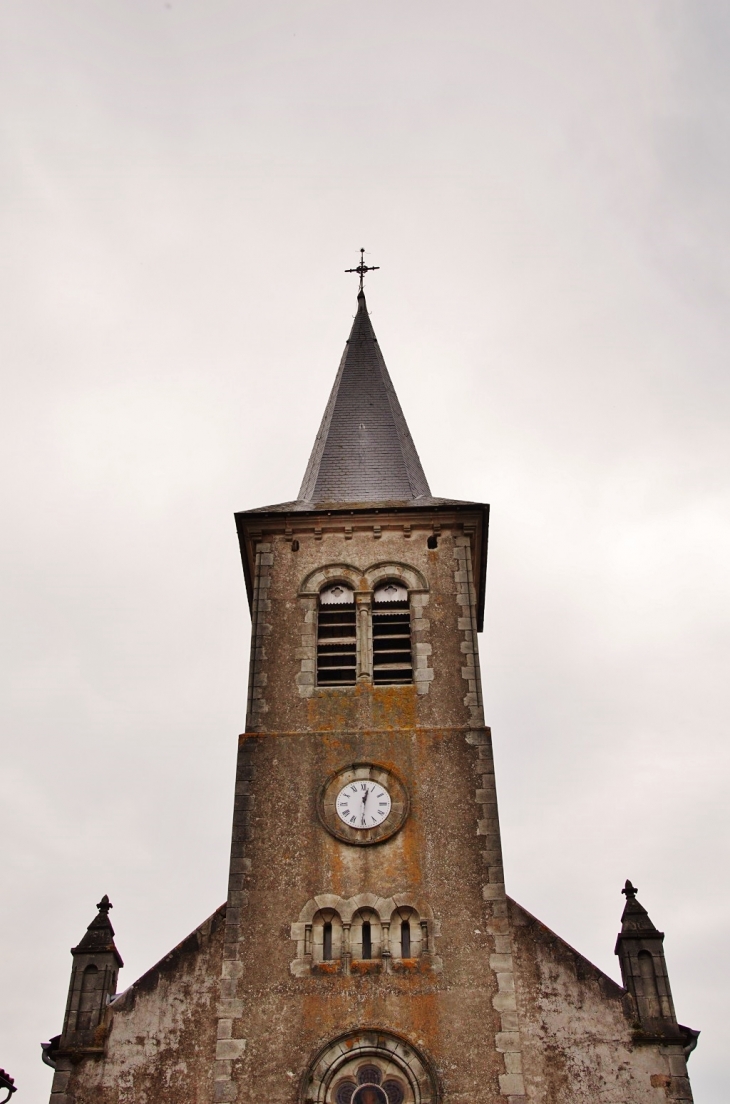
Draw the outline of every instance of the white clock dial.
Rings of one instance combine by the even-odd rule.
[[[379,783],[366,779],[357,779],[345,785],[339,792],[336,799],[336,808],[339,818],[350,828],[363,830],[377,827],[387,818],[391,809],[391,798],[386,789]]]

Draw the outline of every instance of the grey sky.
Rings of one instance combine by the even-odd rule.
[[[623,880],[631,876],[665,941],[679,1019],[703,1033],[690,1067],[698,1103],[723,1104],[730,976],[728,856],[728,406],[730,7],[720,2],[351,2],[9,0],[0,11],[2,392],[2,712],[0,1056],[28,1100],[43,1100],[51,1082],[38,1045],[61,1028],[71,956],[103,892],[112,898],[125,987],[205,918],[224,898],[236,735],[244,724],[248,619],[232,511],[295,496],[355,310],[354,266],[361,244],[381,269],[367,281],[371,317],[434,494],[491,501],[492,530],[483,657],[487,712],[494,734],[509,892],[612,976]]]

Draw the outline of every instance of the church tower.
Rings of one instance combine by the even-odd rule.
[[[497,1086],[509,1098],[524,1094],[490,742],[483,720],[476,635],[483,617],[488,509],[482,504],[433,498],[395,393],[361,291],[356,315],[297,501],[236,516],[253,623],[247,732],[240,743],[216,1083],[217,1101],[245,1100],[245,1085],[255,1082],[262,1097],[281,1100],[281,1070],[291,1070],[303,1101],[348,1104],[436,1104],[440,1086],[456,1100],[492,1099]],[[489,1045],[472,1045],[477,1031]]]
[[[484,619],[488,506],[432,496],[371,323],[361,285],[357,311],[297,500],[235,515],[253,625],[246,731],[239,739],[227,904],[98,1015],[93,1054],[71,1023],[44,1050],[56,1070],[52,1104],[438,1104],[657,1104],[660,1100],[692,1101],[685,1062],[699,1034],[676,1023],[659,932],[625,917],[618,947],[625,987],[620,987],[505,895],[490,731],[484,724],[477,640]],[[650,1002],[649,965],[655,972],[659,1004]],[[644,911],[631,896],[626,908],[633,918]]]

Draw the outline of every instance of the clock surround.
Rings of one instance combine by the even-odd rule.
[[[345,766],[330,775],[323,785],[318,796],[317,809],[320,821],[329,833],[341,841],[356,846],[364,846],[381,843],[390,838],[403,826],[409,811],[409,795],[404,783],[391,768],[369,762],[357,762]],[[345,822],[338,811],[337,802],[344,790],[353,785],[368,783],[370,793],[377,793],[380,788],[386,791],[390,801],[390,808],[380,823],[372,824],[368,822],[366,828],[359,822],[357,826]]]

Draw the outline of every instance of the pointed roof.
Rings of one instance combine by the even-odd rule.
[[[625,886],[621,891],[626,897],[626,901],[622,916],[622,928],[620,936],[645,937],[654,937],[663,939],[663,933],[659,932],[651,920],[647,911],[636,898],[637,888],[632,885],[631,881],[627,879]]]
[[[483,503],[432,496],[370,321],[363,292],[358,295],[358,309],[297,499],[238,512],[235,517],[249,604],[253,602],[256,548],[262,522],[272,519],[341,514],[369,516],[381,512],[471,512],[479,515],[472,553],[477,597],[477,630],[482,631],[484,614],[489,507]]]
[[[429,486],[400,406],[368,314],[364,293],[358,293],[358,308],[299,493],[299,502],[310,504],[357,502],[407,502],[430,496]]]
[[[80,943],[72,949],[72,954],[96,954],[109,952],[115,955],[120,967],[124,965],[114,942],[114,931],[109,916],[109,910],[113,907],[106,894],[102,899],[97,905],[98,913],[89,926]]]

